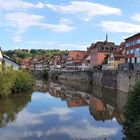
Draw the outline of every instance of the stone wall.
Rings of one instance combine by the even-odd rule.
[[[94,71],[93,74],[93,83],[96,85],[112,89],[117,89],[117,71]]]
[[[133,89],[133,85],[134,86],[136,82],[140,80],[140,71],[118,71],[117,80],[117,89],[124,92],[128,92],[128,91]]]
[[[89,83],[93,82],[92,81],[92,77],[93,73],[92,72],[88,72],[84,71],[85,72],[80,71],[76,71],[74,72],[66,72],[59,74],[58,79],[66,80],[75,81],[83,81]]]
[[[140,71],[112,71],[114,70],[106,71],[102,71],[96,70],[98,71],[88,72],[85,71],[81,72],[80,71],[74,72],[68,72],[56,74],[58,79],[59,81],[59,79],[69,81],[67,80],[73,81],[82,82],[82,81],[87,83],[93,83],[93,85],[95,85],[111,89],[116,89],[123,92],[127,92],[132,89],[136,82],[136,81],[140,80]]]

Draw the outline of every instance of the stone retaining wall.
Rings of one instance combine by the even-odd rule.
[[[59,79],[66,80],[75,81],[79,82],[78,81],[82,82],[93,83],[93,85],[95,85],[108,88],[111,89],[116,89],[125,92],[127,92],[132,89],[135,84],[139,79],[140,81],[140,71],[101,71],[97,70],[99,71],[88,72],[90,71],[86,71],[68,72],[64,72],[56,74],[56,72],[55,75],[57,75],[58,81]]]

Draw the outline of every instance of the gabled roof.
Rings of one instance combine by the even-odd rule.
[[[104,47],[105,49],[105,47],[109,48],[114,47],[112,48],[116,47],[115,44],[116,43],[110,42],[105,42],[107,41],[102,42],[98,41],[94,46],[98,48],[100,47]]]
[[[92,43],[90,48],[93,49],[93,48],[97,48],[101,51],[108,51],[106,50],[110,51],[113,50],[117,48],[117,44],[116,46],[114,42],[101,41],[97,41],[94,45],[94,43]]]
[[[138,34],[135,34],[125,39],[126,40],[127,40],[134,37],[139,36],[140,36],[140,33],[136,33]]]
[[[4,54],[3,55],[3,59],[7,59],[12,62],[19,66],[19,64],[14,61],[8,56]]]

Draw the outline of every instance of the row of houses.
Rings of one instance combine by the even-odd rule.
[[[62,55],[54,55],[50,61],[50,66],[51,70],[71,71],[78,70],[92,70],[96,69],[109,70],[140,70],[140,33],[139,33],[125,39],[125,41],[120,43],[120,45],[117,45],[113,42],[108,41],[108,39],[107,35],[105,41],[97,41],[96,43],[92,43],[87,49],[86,51],[76,50],[70,51],[66,54]]]
[[[86,51],[79,50],[75,50],[69,51],[64,54],[59,55],[57,54],[50,57],[48,56],[40,58],[32,59],[25,59],[21,64],[22,67],[27,67],[31,70],[37,70],[48,69],[51,71],[75,71],[79,70],[86,71],[84,70],[102,69],[107,70],[107,69],[111,70],[118,69],[118,65],[124,63],[125,63],[125,42],[123,42],[118,46],[117,44],[116,46],[114,42],[109,42],[106,35],[106,37],[105,41],[99,41],[95,43],[92,43],[89,47],[88,46]]]
[[[140,33],[139,33],[125,39],[125,41],[120,43],[120,45],[117,45],[113,42],[108,41],[108,37],[106,34],[106,38],[105,41],[97,41],[96,43],[92,43],[87,49],[86,51],[79,50],[75,50],[69,51],[64,54],[59,55],[57,54],[51,55],[53,56],[48,56],[36,58],[27,58],[22,60],[21,64],[21,68],[25,68],[33,71],[36,70],[40,71],[44,69],[46,69],[52,71],[72,71],[83,70],[81,71],[98,69],[107,70],[132,70],[130,69],[136,70],[140,70]],[[1,52],[0,57],[0,63],[5,62],[7,67],[11,65],[16,69],[20,68],[19,67],[16,63],[11,60],[8,56],[4,55]]]

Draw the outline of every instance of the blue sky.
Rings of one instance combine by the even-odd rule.
[[[90,44],[99,40],[104,40],[107,33],[109,37],[109,41],[114,41],[117,45],[127,37],[136,33],[140,32],[140,10],[139,8],[140,4],[140,0],[122,0],[0,0],[0,45],[3,50],[16,49],[55,49],[68,50],[79,49],[83,50],[87,48]]]

